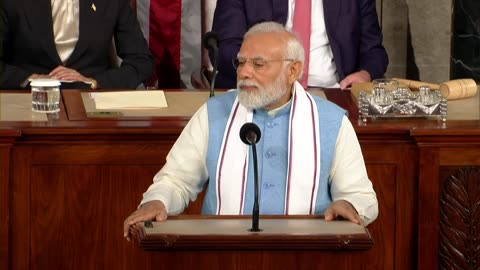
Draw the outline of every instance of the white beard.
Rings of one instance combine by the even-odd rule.
[[[237,83],[237,89],[239,89],[238,99],[240,104],[244,106],[248,109],[258,109],[263,108],[276,102],[286,95],[288,90],[286,86],[286,74],[282,74],[269,85],[265,86],[260,85],[259,83],[248,80],[239,80]],[[254,86],[259,90],[251,91],[241,90],[241,86]]]

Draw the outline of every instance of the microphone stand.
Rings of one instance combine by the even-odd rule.
[[[262,231],[259,227],[259,183],[258,176],[257,155],[255,139],[252,144],[253,157],[254,161],[254,202],[252,216],[252,227],[249,231],[253,232],[257,232]]]
[[[254,201],[252,213],[252,228],[248,231],[254,232],[258,232],[263,231],[259,227],[259,191],[258,166],[256,143],[260,140],[261,132],[258,126],[252,122],[246,123],[241,127],[239,134],[242,141],[246,144],[252,146],[253,161],[254,169]]]
[[[214,96],[215,95],[214,91],[214,87],[217,73],[218,63],[217,64],[219,55],[218,48],[214,48],[213,51],[214,55],[213,72],[210,84],[210,91],[209,96],[210,98]]]

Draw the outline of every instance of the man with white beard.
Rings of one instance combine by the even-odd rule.
[[[250,150],[238,136],[241,126],[247,122],[254,122],[261,130],[262,138],[257,144],[260,187],[260,214],[277,215],[304,214],[319,215],[324,214],[327,221],[342,217],[358,224],[369,224],[378,216],[378,203],[371,182],[368,177],[360,147],[352,126],[342,109],[324,99],[309,95],[297,81],[302,76],[304,53],[300,40],[278,23],[266,22],[255,25],[246,34],[240,50],[233,63],[237,70],[237,89],[212,98],[198,110],[189,122],[167,156],[166,164],[154,178],[154,182],[144,194],[140,207],[124,221],[124,236],[129,239],[129,227],[138,222],[150,220],[163,221],[170,215],[180,214],[206,186],[206,192],[201,212],[207,215],[248,215],[252,213],[254,188],[253,166]]]

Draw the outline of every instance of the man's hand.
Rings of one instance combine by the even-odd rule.
[[[146,203],[139,208],[124,220],[124,237],[129,241],[131,236],[129,231],[130,227],[139,222],[152,220],[159,221],[165,221],[167,218],[167,211],[165,205],[160,201],[156,200],[152,201]]]
[[[356,72],[349,75],[343,79],[340,83],[340,88],[342,89],[346,89],[352,85],[354,83],[362,83],[369,82],[371,81],[371,77],[370,75],[367,71],[363,70]]]
[[[363,221],[358,214],[354,207],[348,202],[344,200],[337,200],[339,201],[334,201],[327,209],[324,214],[326,222],[327,221],[331,221],[337,219],[339,216],[351,221],[357,224],[362,225],[363,225]]]

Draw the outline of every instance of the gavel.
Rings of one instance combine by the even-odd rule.
[[[477,91],[477,86],[476,82],[472,79],[460,79],[452,80],[439,84],[428,83],[419,81],[410,80],[406,79],[395,78],[393,79],[413,90],[418,90],[422,86],[429,86],[433,90],[439,90],[444,98],[451,100],[466,98],[471,97],[476,95]]]

